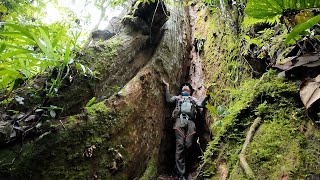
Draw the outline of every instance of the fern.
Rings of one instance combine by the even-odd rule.
[[[278,15],[282,14],[287,10],[299,10],[311,8],[319,8],[320,6],[320,1],[318,0],[248,0],[247,7],[246,5],[245,12],[247,15],[257,19],[261,19],[272,18]]]
[[[280,15],[278,15],[272,18],[264,19],[258,19],[246,16],[243,21],[242,25],[246,28],[258,23],[266,23],[271,25],[280,23]]]
[[[261,19],[269,19],[283,14],[287,11],[294,10],[302,10],[312,8],[319,8],[320,6],[320,1],[318,0],[248,0],[248,1],[247,5],[245,9],[245,13],[252,18]],[[297,40],[301,37],[299,36],[308,29],[312,27],[320,21],[320,16],[316,16],[308,20],[304,18],[301,24],[299,24],[295,27],[293,29],[288,35],[285,41],[285,44],[292,44],[293,40]],[[247,24],[249,24],[248,21]]]

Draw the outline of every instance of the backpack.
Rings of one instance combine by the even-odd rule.
[[[188,115],[191,119],[195,119],[197,113],[196,106],[195,102],[194,101],[191,96],[179,96],[179,99],[177,101],[175,111],[174,109],[172,117],[176,118],[180,115],[183,114]]]

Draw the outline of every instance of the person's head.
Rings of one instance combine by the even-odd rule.
[[[180,87],[181,93],[180,94],[184,96],[189,96],[190,95],[191,96],[194,90],[192,87],[190,83],[183,83]]]

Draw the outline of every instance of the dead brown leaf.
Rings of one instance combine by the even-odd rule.
[[[316,78],[308,80],[305,80],[301,83],[300,88],[300,97],[304,105],[306,110],[308,110],[312,105],[314,103],[320,98],[320,76],[319,74]]]
[[[306,54],[302,56],[298,57],[288,57],[289,60],[285,63],[283,64],[277,64],[272,66],[285,71],[288,71],[292,69],[300,66],[313,67],[320,66],[320,53],[316,54]]]

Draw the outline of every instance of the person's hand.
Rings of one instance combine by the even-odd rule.
[[[166,80],[162,78],[162,80],[163,84],[167,86],[168,88],[169,84],[165,81]]]

